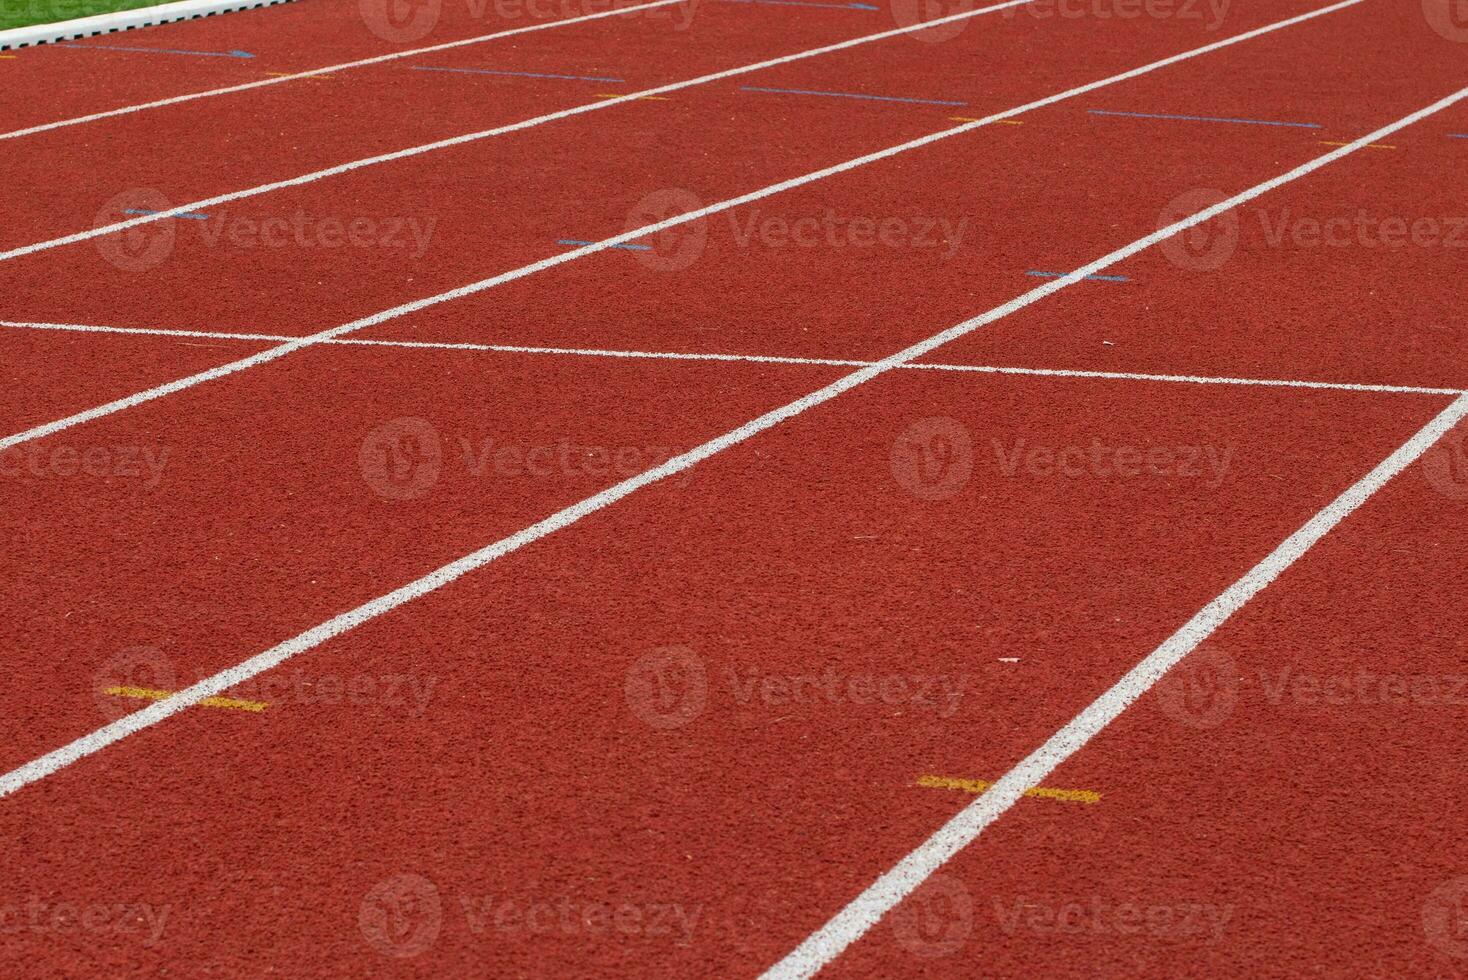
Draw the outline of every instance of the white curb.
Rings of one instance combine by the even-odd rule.
[[[182,0],[175,2],[60,22],[0,31],[0,51],[62,41],[66,41],[226,13],[266,7],[295,0]]]

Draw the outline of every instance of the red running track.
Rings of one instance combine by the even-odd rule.
[[[262,713],[199,706],[3,800],[8,885],[0,946],[17,970],[578,973],[753,972],[771,965],[958,809],[957,793],[913,785],[921,774],[994,780],[1316,511],[1420,429],[1448,396],[905,371],[880,379],[231,691],[271,703]],[[1435,803],[1455,789],[1453,707],[1442,693],[1462,655],[1445,561],[1462,522],[1461,431],[1349,520],[1178,670],[1241,674],[1233,711],[1206,731],[1145,700],[1047,783],[1101,792],[1097,805],[1027,799],[947,868],[920,905],[901,909],[835,964],[862,974],[1229,971],[1452,972],[1451,885],[1464,866]],[[115,683],[182,687],[838,376],[839,368],[326,346],[23,446],[4,520],[17,573],[4,630],[15,664],[5,743],[9,769],[116,717]],[[1068,269],[1150,231],[1175,195],[1205,185],[1235,191],[1320,154],[1329,134],[1207,130],[1209,142],[1064,105],[803,189],[777,207],[789,219],[830,207],[882,217],[968,216],[986,233],[957,250],[749,247],[717,216],[697,264],[671,276],[612,251],[380,329],[382,337],[876,358],[1034,286],[1029,269]],[[1366,314],[1343,322],[1337,294],[1294,272],[1325,255],[1245,239],[1222,273],[1196,274],[1145,251],[1123,267],[1128,283],[1082,282],[933,356],[935,361],[1460,386],[1462,378]],[[255,285],[181,248],[160,275],[112,278],[58,252],[25,260],[5,318],[303,333],[534,258],[574,213],[602,215],[586,239],[621,230],[626,212],[677,168],[604,175],[540,142],[559,166],[534,172],[493,152],[420,163],[448,181],[434,200],[451,213],[476,159],[518,167],[515,194],[461,217],[452,268],[416,266],[413,290],[340,252],[250,256]],[[1108,109],[1329,120],[1348,140],[1452,91],[1403,12],[1368,4],[1270,37],[1114,89]],[[717,111],[731,126],[656,124],[672,159],[709,148],[705,201],[899,140],[918,120],[797,103],[770,118],[729,92]],[[249,352],[242,341],[4,331],[27,385],[6,396],[12,430]],[[1324,217],[1361,199],[1432,215],[1452,205],[1422,187],[1444,119],[1432,119],[1375,156],[1364,150],[1259,202]],[[1308,344],[1220,322],[1229,340],[1200,344],[1198,317],[1247,296],[1290,296],[1290,325],[1336,319],[1367,353],[1300,360]],[[1282,667],[1320,678],[1371,667],[1438,682],[1438,701],[1272,699]],[[410,500],[385,495],[374,430],[399,418],[422,418],[441,442],[439,478]],[[1450,304],[1451,252],[1359,250],[1342,259],[1385,291],[1416,291],[1409,312]],[[940,417],[969,436],[969,475],[940,500],[900,461],[905,432]],[[1211,910],[1222,928],[1121,931],[1097,906]],[[1396,43],[1425,71],[1419,87],[1384,92],[1378,81]],[[1321,83],[1313,56],[1369,37],[1381,45]],[[657,699],[655,666],[675,685],[703,672],[704,703]],[[1085,448],[1090,469],[1070,477],[1024,453]],[[57,449],[110,451],[105,476],[72,473]],[[402,184],[377,178],[352,198],[390,215]],[[89,927],[29,926],[63,905],[97,911]],[[121,473],[121,449],[152,450],[159,478]],[[1045,931],[1043,912],[1083,905],[1079,932]],[[615,160],[642,135],[605,128],[596,148]],[[1156,469],[1123,476],[1128,449],[1166,451]],[[40,291],[41,271],[90,288],[79,298]],[[996,109],[1079,81],[1018,86]],[[1211,101],[1158,105],[1190,79]],[[1032,328],[999,351],[969,350],[1024,323]],[[868,52],[865,84],[893,85]],[[966,196],[964,174],[1003,175]],[[516,469],[537,448],[546,473]],[[773,153],[733,157],[742,141]]]

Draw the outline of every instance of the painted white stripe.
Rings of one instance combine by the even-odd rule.
[[[1404,444],[1282,542],[1277,548],[1207,605],[1060,730],[858,896],[826,924],[762,976],[770,980],[810,977],[828,964],[1011,807],[1156,684],[1163,675],[1314,546],[1324,536],[1433,445],[1468,414],[1468,394],[1458,398]]]
[[[27,442],[287,356],[295,351],[507,283],[621,244],[900,154],[1035,109],[1296,24],[1364,2],[1360,0],[1344,0],[1340,3],[1269,25],[1046,98],[798,177],[561,253],[469,285],[401,305],[319,333],[300,338],[273,349],[187,377],[0,439],[0,450]],[[1081,273],[1095,270],[1080,270],[1046,282],[1030,294],[1038,298],[1068,286]],[[1319,166],[1353,152],[1360,140],[1338,149],[1306,167]],[[1209,217],[1226,209],[1223,204],[1207,211]],[[1310,171],[1299,167],[1288,179]],[[1460,96],[1453,96],[1443,104],[1450,104]]]
[[[40,44],[73,40],[220,14],[256,9],[288,2],[293,0],[181,0],[175,2],[101,14],[94,16],[0,31],[0,51],[23,48]]]
[[[1026,3],[1032,0],[1004,0],[1000,3],[908,27],[903,27],[730,69],[568,108],[511,124],[462,135],[354,161],[291,178],[191,202],[187,204],[0,253],[0,262],[91,239],[189,212],[204,211],[219,205],[293,187],[300,186],[368,167],[396,161],[515,132],[585,113],[599,111],[624,103],[639,100],[897,36],[951,21],[974,17]],[[657,0],[654,6],[683,0]],[[333,69],[320,69],[310,74],[317,74]],[[1348,0],[1347,5],[1365,0]]]
[[[0,140],[19,138],[47,131],[178,104],[280,84],[300,79],[462,47],[529,32],[552,29],[572,24],[685,2],[685,0],[657,0],[637,6],[614,9],[572,18],[550,21],[439,44],[387,54],[261,80],[176,96],[39,125],[0,134]]]
[[[1453,396],[1468,393],[1468,389],[1294,380],[1163,374],[921,362],[898,365],[901,369],[1048,377],[1195,384],[1296,388],[1372,393]],[[728,362],[814,366],[863,367],[877,363],[869,360],[800,357],[791,356],[546,347],[384,339],[340,338],[321,342],[332,345],[631,359]],[[280,335],[155,328],[135,328],[32,322],[0,321],[0,327],[86,333],[132,334],[241,341],[290,342],[295,337]]]
[[[940,332],[885,359],[859,369],[823,387],[547,517],[541,521],[444,566],[154,704],[91,733],[0,776],[0,796],[8,795],[70,764],[264,672],[297,655],[410,602],[535,541],[570,526],[645,487],[672,476],[984,326],[1027,307],[1172,236],[1293,181],[1468,97],[1468,88],[1332,152],[1176,222],[1057,279],[1050,280],[1003,305]],[[807,968],[814,969],[842,950],[906,893],[888,889],[844,911],[777,966],[798,973]],[[1399,470],[1424,449],[1468,408],[1468,396],[1461,396],[1439,419],[1378,470],[1383,472],[1394,459]],[[1008,778],[1004,798],[1018,799],[1021,777]]]

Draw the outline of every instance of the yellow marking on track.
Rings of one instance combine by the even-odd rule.
[[[7,60],[14,60],[19,56],[4,54],[0,54],[0,59]]]
[[[1393,150],[1398,149],[1398,146],[1383,144],[1366,144],[1367,148],[1389,149]],[[1327,141],[1321,140],[1319,143],[1323,145],[1334,146],[1338,147],[1351,145],[1350,143],[1344,142]]]
[[[983,120],[978,118],[968,117],[948,117],[950,121],[967,122],[979,122]],[[996,120],[993,124],[1019,125],[1023,125],[1023,121],[1008,119],[1003,120]]]
[[[668,97],[654,96],[641,96],[631,100],[664,101],[668,101]],[[624,96],[617,94],[594,94],[594,97],[602,99],[608,99],[623,98]]]
[[[959,790],[980,795],[995,784],[987,781],[935,776],[928,775],[919,777],[916,784],[921,787]],[[1023,795],[1060,801],[1093,804],[1099,802],[1102,794],[1098,792],[1087,790],[1073,790],[1036,787],[1025,791]]]
[[[269,705],[264,702],[252,701],[221,697],[209,697],[197,703],[202,706],[256,712],[263,712]],[[106,688],[104,693],[116,696],[150,700],[162,700],[177,692],[124,686]]]

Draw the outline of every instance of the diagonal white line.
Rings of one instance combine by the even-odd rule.
[[[1272,387],[1418,395],[1457,395],[1467,393],[1466,389],[1378,384],[1104,371],[922,362],[901,364],[900,368],[909,370],[1193,384]],[[632,359],[731,362],[819,366],[864,367],[877,363],[869,360],[765,355],[574,348],[357,338],[350,337],[323,341],[324,345],[354,346]],[[12,321],[0,321],[0,327],[70,332],[149,335],[244,341],[287,342],[297,338],[281,335],[157,328],[138,328]]]
[[[626,7],[500,31],[488,34],[289,74],[277,77],[176,96],[39,125],[0,134],[0,140],[19,138],[51,130],[237,92],[245,91],[307,78],[480,43],[529,32],[545,30],[597,19],[687,2],[687,0],[656,0],[639,6]]]
[[[450,302],[640,238],[943,140],[1020,114],[1135,77],[1363,2],[1365,0],[1344,0],[1340,3],[1275,23],[1008,110],[794,178],[731,199],[681,214],[451,290],[401,305],[239,360],[190,376],[0,439],[0,450],[27,442],[290,355],[295,351],[443,303]],[[1288,179],[1353,152],[1358,143],[1351,143],[1288,175]],[[1051,280],[1025,296],[1041,297],[1068,286],[1077,272]],[[1220,214],[1221,205],[1204,214]]]
[[[649,485],[672,476],[980,328],[1035,303],[1164,240],[1310,173],[1468,97],[1467,88],[1336,150],[1187,217],[1054,280],[1050,280],[1003,305],[954,326],[871,365],[859,369],[823,387],[566,508],[518,532],[482,548],[168,697],[0,776],[0,796],[6,796],[120,740],[145,729],[384,614],[447,585],[531,543],[574,524]],[[795,973],[817,968],[850,943],[906,893],[889,889],[854,903],[777,966]],[[1419,453],[1468,409],[1468,396],[1461,396],[1443,415],[1379,469],[1381,482],[1411,461],[1409,446]],[[1005,776],[1003,799],[1018,799],[1023,776]],[[1341,499],[1355,501],[1360,484]]]
[[[0,252],[0,262],[88,240],[141,225],[292,187],[300,186],[361,169],[519,131],[577,115],[606,109],[613,106],[732,77],[921,30],[952,21],[974,17],[1026,3],[1032,0],[1006,0],[1000,3],[907,27],[898,28],[759,62],[561,110],[518,122],[354,161],[291,178],[220,195],[45,241]],[[1349,0],[1344,6],[1365,0]]]
[[[1066,725],[898,863],[777,964],[762,975],[769,980],[810,977],[831,962],[954,855],[976,839],[991,824],[1152,687],[1168,671],[1334,528],[1468,415],[1468,394],[1456,399],[1420,431],[1286,539],[1277,548],[1199,612]]]

